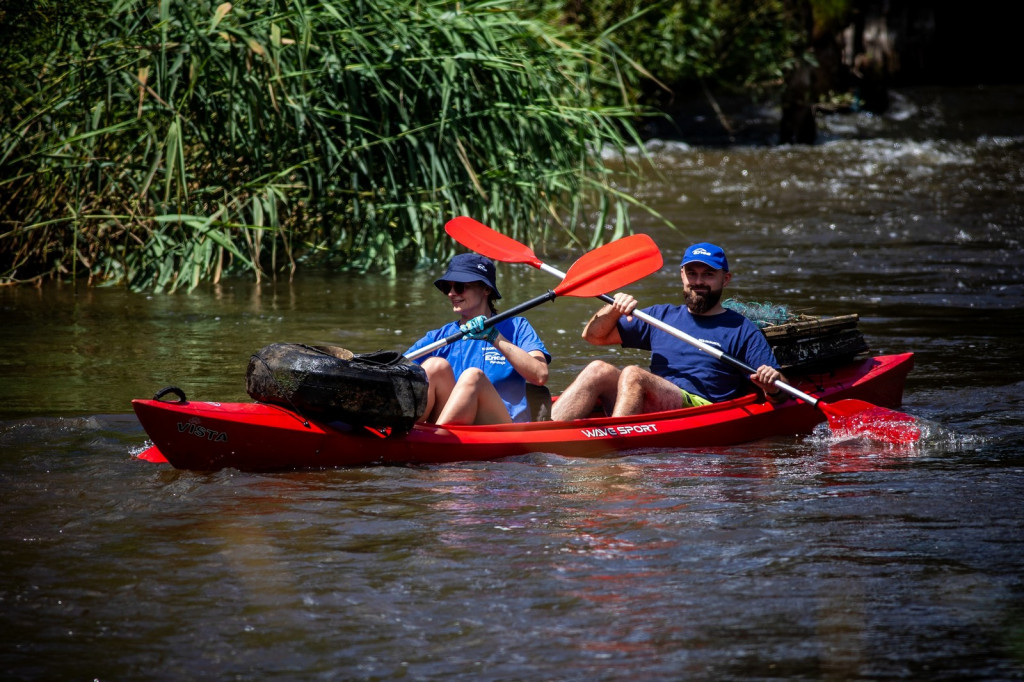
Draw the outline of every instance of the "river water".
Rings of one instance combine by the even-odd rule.
[[[386,277],[304,273],[291,283],[235,280],[187,294],[147,295],[66,285],[0,290],[0,566],[0,668],[9,679],[412,679],[526,680],[1024,679],[1024,421],[1021,409],[1024,313],[1024,90],[993,89],[902,91],[891,115],[824,118],[821,144],[812,147],[751,146],[719,149],[665,142],[650,145],[661,176],[629,189],[674,221],[678,233],[638,214],[638,230],[652,234],[665,254],[665,269],[629,288],[643,302],[678,301],[678,259],[688,242],[709,239],[726,246],[735,275],[729,294],[822,316],[855,313],[874,352],[915,352],[903,408],[925,426],[926,439],[911,448],[829,439],[828,432],[715,448],[577,461],[544,454],[496,462],[266,474],[186,472],[134,459],[147,441],[128,403],[173,383],[198,400],[245,400],[244,371],[251,352],[273,341],[332,343],[358,351],[403,348],[450,315],[431,283],[438,269]],[[528,313],[555,356],[550,386],[557,392],[592,358],[642,362],[632,351],[588,347],[577,336],[595,301],[561,297]],[[531,298],[553,285],[548,276],[527,266],[500,265],[505,306]],[[579,255],[553,242],[543,259],[564,270]]]

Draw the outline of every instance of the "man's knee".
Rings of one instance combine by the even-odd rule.
[[[641,367],[634,365],[630,365],[623,368],[621,372],[624,379],[637,380],[649,373]]]
[[[596,360],[589,363],[580,374],[580,379],[593,384],[605,383],[609,381],[618,381],[619,369],[613,365],[604,361]]]
[[[620,388],[630,386],[641,386],[645,388],[649,388],[651,383],[650,378],[655,376],[644,368],[635,365],[631,365],[622,369],[618,378]]]

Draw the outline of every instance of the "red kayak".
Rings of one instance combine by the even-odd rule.
[[[651,448],[686,448],[733,445],[774,436],[808,433],[826,418],[822,411],[795,398],[774,406],[751,394],[731,401],[706,406],[619,418],[604,417],[572,421],[476,426],[446,426],[417,424],[407,434],[392,436],[375,429],[314,421],[284,407],[261,403],[170,402],[155,400],[133,400],[135,413],[154,444],[138,456],[149,461],[168,462],[178,469],[207,470],[230,468],[246,471],[275,471],[384,464],[409,464],[488,460],[539,452],[578,457],[592,457]],[[790,377],[795,387],[823,401],[857,399],[896,409],[901,404],[905,380],[913,365],[912,353],[866,358],[823,373]]]

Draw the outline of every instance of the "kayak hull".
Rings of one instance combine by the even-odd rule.
[[[281,406],[260,403],[172,402],[133,400],[134,411],[154,445],[139,456],[150,461],[166,461],[176,468],[194,470],[233,468],[245,471],[276,471],[388,464],[418,464],[497,459],[537,452],[573,457],[594,457],[645,449],[726,446],[776,436],[808,433],[826,418],[821,410],[795,399],[774,405],[750,395],[735,400],[701,407],[616,418],[605,417],[563,422],[542,422],[481,426],[457,426],[415,425],[407,434],[392,436],[375,429],[312,420]],[[867,358],[826,372],[793,378],[795,387],[826,402],[855,398],[891,409],[900,407],[906,378],[914,363],[910,353]]]

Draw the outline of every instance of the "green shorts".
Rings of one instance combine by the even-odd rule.
[[[686,390],[680,389],[682,394],[683,404],[683,408],[713,404],[710,401],[698,395],[687,392]]]

